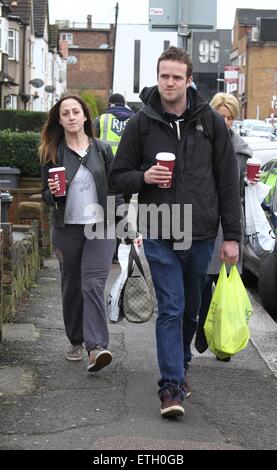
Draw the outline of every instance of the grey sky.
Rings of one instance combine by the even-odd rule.
[[[78,2],[71,0],[49,0],[49,5],[50,19],[51,23],[58,19],[68,19],[72,21],[81,22],[85,23],[87,15],[91,13],[93,23],[108,23],[114,21],[115,13],[115,6],[118,1],[119,7],[119,23],[127,23],[148,24],[148,18],[149,0],[78,0]],[[218,28],[223,29],[232,29],[234,21],[235,12],[236,8],[271,9],[277,9],[277,4],[276,0],[244,0],[218,0]],[[157,0],[157,7],[159,7],[159,0]],[[203,0],[205,3],[207,0]]]

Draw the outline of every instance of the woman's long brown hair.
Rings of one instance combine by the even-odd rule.
[[[79,102],[83,110],[86,120],[84,123],[84,130],[88,137],[93,138],[95,137],[94,129],[91,118],[89,109],[85,102],[77,95],[72,94],[63,96],[49,111],[48,118],[42,130],[41,135],[41,142],[38,150],[41,163],[44,164],[51,162],[56,163],[56,159],[58,147],[60,143],[64,137],[64,131],[63,126],[59,123],[60,115],[60,107],[62,102],[68,99],[73,99]]]

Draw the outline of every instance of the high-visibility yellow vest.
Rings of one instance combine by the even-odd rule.
[[[105,142],[111,145],[114,156],[116,154],[117,148],[124,130],[128,119],[124,121],[119,120],[119,119],[110,113],[100,115],[99,125],[100,129],[100,134],[99,138]]]

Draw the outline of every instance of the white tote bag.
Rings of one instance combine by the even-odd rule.
[[[255,187],[248,184],[245,189],[245,235],[249,244],[257,256],[269,253],[273,251],[275,244],[275,236],[272,228],[269,223],[265,214],[257,197]]]
[[[112,287],[107,300],[107,316],[111,322],[116,322],[120,320],[120,315],[119,302],[121,291],[124,285],[127,278],[128,270],[128,262],[131,245],[128,245],[121,243],[118,248],[118,259],[121,269],[121,271]]]

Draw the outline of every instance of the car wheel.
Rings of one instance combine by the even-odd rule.
[[[261,265],[259,279],[259,291],[261,298],[263,306],[274,319],[277,320],[277,253],[276,248],[263,262]]]
[[[253,273],[248,270],[243,266],[242,269],[241,278],[245,287],[252,287],[256,286],[257,282],[257,278]]]

